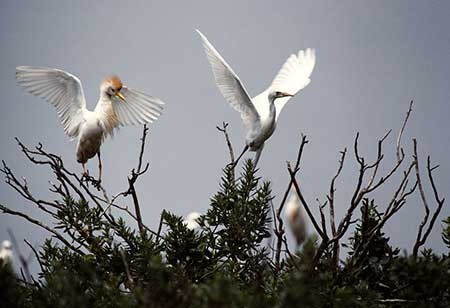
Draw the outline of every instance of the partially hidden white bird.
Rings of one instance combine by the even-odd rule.
[[[13,255],[12,246],[11,242],[8,240],[4,240],[1,245],[0,252],[0,259],[2,259],[4,263],[8,263],[7,264],[12,262]]]
[[[255,97],[251,98],[238,76],[219,53],[202,33],[196,29],[201,38],[219,90],[232,107],[240,113],[242,120],[247,131],[244,149],[238,158],[235,163],[235,165],[247,150],[256,152],[254,163],[256,165],[259,159],[264,146],[265,141],[272,135],[276,127],[277,120],[281,111],[290,98],[310,83],[310,76],[316,63],[315,53],[314,49],[299,50],[298,54],[293,54],[287,59],[270,85],[267,89]]]
[[[153,123],[161,114],[164,104],[162,100],[139,91],[124,86],[118,76],[111,76],[104,79],[100,85],[100,96],[94,111],[89,111],[86,106],[86,102],[81,82],[77,77],[65,71],[59,69],[43,67],[19,66],[16,70],[16,78],[19,84],[28,92],[49,102],[54,106],[61,121],[65,132],[71,139],[77,139],[76,157],[78,162],[82,164],[84,173],[86,174],[85,163],[97,154],[99,162],[99,181],[101,181],[102,168],[100,154],[100,146],[108,135],[113,135],[114,129],[125,125],[144,124]]]
[[[306,216],[305,211],[301,205],[299,197],[295,189],[291,189],[290,197],[286,205],[285,214],[292,233],[296,240],[298,246],[302,244],[305,240],[307,235]]]
[[[200,226],[197,220],[201,215],[200,213],[196,212],[192,212],[188,214],[186,218],[183,222],[189,230],[194,230],[199,228]]]

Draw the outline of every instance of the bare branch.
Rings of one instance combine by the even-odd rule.
[[[295,174],[297,172],[300,165],[301,160],[305,144],[309,143],[305,135],[301,134],[301,140],[300,147],[298,151],[297,159],[294,170],[295,170]]]
[[[128,182],[129,186],[128,190],[122,194],[125,196],[131,194],[133,202],[135,209],[136,218],[138,225],[139,230],[142,235],[145,231],[145,228],[142,219],[139,202],[137,195],[136,189],[135,188],[135,184],[139,176],[143,175],[148,170],[149,164],[147,163],[143,170],[142,167],[142,163],[145,147],[146,140],[148,129],[146,125],[144,125],[141,140],[141,147],[138,159],[138,166],[136,170],[134,169],[131,170],[131,174],[128,178]]]
[[[406,116],[403,123],[401,130],[399,132],[397,140],[396,152],[397,156],[397,160],[399,161],[404,154],[403,155],[403,150],[401,147],[401,139],[407,123],[409,117],[412,110],[413,101],[411,100],[408,111],[407,110]]]
[[[442,208],[446,198],[440,198],[434,180],[432,173],[438,166],[432,167],[430,161],[430,156],[427,157],[427,172],[428,176],[433,192],[434,197],[437,204],[437,207],[431,218],[424,234],[422,236],[423,229],[427,224],[430,212],[430,209],[423,189],[422,182],[420,176],[418,159],[417,150],[417,143],[416,139],[413,139],[414,147],[414,156],[416,168],[416,175],[420,194],[425,211],[425,214],[423,219],[419,226],[419,228],[415,243],[413,247],[413,256],[417,258],[418,252],[420,247],[424,245],[427,239]]]
[[[290,167],[288,163],[288,170],[291,176],[291,180],[298,195],[300,200],[310,219],[316,231],[320,236],[323,240],[327,241],[328,237],[324,230],[321,229],[318,224],[311,212],[310,209],[301,192],[297,182],[295,178],[295,173]]]
[[[428,221],[430,211],[423,187],[422,181],[420,176],[419,165],[419,161],[417,151],[417,141],[414,137],[413,140],[413,149],[414,153],[413,157],[415,165],[416,177],[418,184],[420,195],[422,202],[422,204],[425,210],[425,214],[423,219],[420,224],[419,227],[415,243],[413,247],[413,256],[417,256],[418,250],[421,244],[422,235],[423,229],[426,224]]]
[[[143,155],[145,150],[145,143],[148,131],[149,130],[146,124],[144,124],[143,129],[143,133],[141,139],[141,145],[140,152],[139,156],[138,163],[137,173],[140,173],[141,171]]]
[[[378,169],[379,166],[384,156],[382,152],[382,145],[385,139],[388,137],[392,130],[389,130],[385,135],[383,138],[378,141],[377,158],[376,162],[372,165],[374,168],[374,170],[370,179],[367,185],[367,186],[369,189],[372,185],[375,179]]]
[[[230,159],[230,164],[233,164],[234,166],[234,161],[235,161],[233,148],[227,131],[227,128],[229,124],[225,122],[223,122],[222,125],[222,127],[217,126],[216,128],[223,133],[226,141],[227,146],[229,151]]]
[[[160,219],[157,232],[156,235],[158,240],[161,240],[162,239],[161,234],[163,223],[163,216],[161,212],[160,217]]]
[[[378,168],[378,164],[381,160],[382,156],[381,149],[382,143],[389,134],[390,130],[384,137],[380,139],[378,143],[378,147],[380,151],[377,159],[375,164],[368,166],[364,163],[364,158],[358,154],[358,140],[359,134],[356,135],[354,147],[355,152],[355,156],[360,165],[357,185],[354,192],[353,196],[351,200],[350,206],[345,217],[341,221],[338,227],[337,236],[337,241],[344,235],[347,230],[349,226],[350,221],[354,211],[364,197],[369,193],[380,187],[384,183],[397,171],[403,161],[403,156],[385,176],[382,176],[374,185],[372,178],[364,188],[362,184],[366,171],[370,168],[375,168],[372,177],[373,179]]]
[[[428,156],[427,159],[427,168],[429,180],[431,184],[436,203],[438,204],[437,208],[434,214],[433,215],[427,230],[424,235],[423,242],[425,243],[426,240],[433,227],[434,224],[443,206],[445,201],[445,198],[440,199],[438,192],[432,173],[432,171],[436,169],[439,166],[431,167],[430,160],[430,156]]]
[[[39,265],[42,273],[46,272],[45,271],[41,260],[38,253],[34,247],[32,245],[27,239],[24,239],[24,241],[30,248],[32,250],[35,257],[38,262]]]
[[[341,157],[339,161],[339,166],[337,171],[331,182],[329,194],[328,193],[327,197],[329,204],[329,216],[332,236],[335,238],[336,234],[335,213],[334,204],[335,199],[334,194],[336,190],[335,187],[335,182],[339,176],[342,170],[345,159],[347,148],[343,148],[345,149],[339,153],[341,153]],[[339,245],[337,241],[333,247],[333,259],[336,266],[339,259]],[[325,230],[324,227],[321,228]]]
[[[133,219],[137,222],[138,221],[136,216],[129,210],[128,206],[121,206],[112,202],[110,203],[111,207],[112,207],[125,212],[126,213]],[[154,231],[144,224],[142,225],[144,229],[156,236],[159,237],[159,235]],[[104,212],[103,210],[102,216],[105,215],[106,211],[106,208]]]
[[[23,179],[23,184],[19,181],[11,170],[6,164],[5,161],[2,161],[3,166],[0,170],[0,172],[4,173],[6,178],[5,181],[8,185],[14,189],[25,199],[30,201],[39,207],[38,208],[54,217],[56,217],[55,213],[47,209],[46,206],[50,206],[50,207],[58,209],[60,207],[56,204],[42,200],[38,200],[33,196],[28,187],[28,185],[25,179]]]
[[[341,157],[339,161],[339,166],[337,171],[335,175],[332,179],[330,186],[330,190],[328,196],[327,194],[327,198],[329,202],[329,207],[330,223],[332,234],[334,237],[336,234],[335,216],[334,207],[334,194],[336,190],[335,187],[335,182],[339,176],[343,168],[344,163],[347,150],[347,148],[343,148],[345,149],[339,153],[341,153]]]
[[[386,223],[394,214],[400,210],[402,206],[406,203],[406,198],[412,194],[417,187],[417,182],[406,192],[406,187],[408,183],[408,178],[414,166],[414,162],[412,162],[406,172],[404,172],[403,177],[390,202],[382,218],[377,225],[373,227],[370,231],[368,231],[364,240],[360,242],[358,246],[354,249],[354,253],[351,261],[349,264],[350,267],[355,264],[358,264],[363,258],[366,254],[371,242],[377,233],[379,231],[383,228]]]
[[[16,211],[14,211],[8,208],[1,204],[0,203],[0,208],[4,213],[12,215],[21,217],[34,224],[46,230],[51,233],[58,239],[62,242],[69,248],[78,253],[81,255],[84,255],[84,253],[69,243],[62,235],[52,228],[51,228],[43,223],[23,213]]]
[[[412,101],[405,120],[397,141],[397,162],[386,175],[380,177],[378,181],[375,180],[381,162],[384,156],[382,152],[382,145],[391,132],[390,130],[378,141],[377,158],[374,163],[367,165],[363,157],[359,153],[358,147],[359,135],[358,131],[354,141],[354,152],[356,160],[359,165],[359,171],[357,183],[349,206],[347,210],[346,214],[340,222],[331,240],[327,243],[323,242],[319,247],[315,258],[316,262],[329,245],[334,244],[333,254],[337,255],[336,247],[339,248],[339,241],[346,233],[351,223],[354,210],[357,208],[363,198],[368,194],[380,187],[397,172],[405,157],[404,151],[400,148],[400,140],[402,135],[411,111]],[[408,193],[405,193],[408,182],[408,176],[414,164],[412,163],[404,173],[403,179],[394,195],[393,200],[386,211],[386,220],[401,208],[405,202],[404,198],[413,192],[417,186],[417,182]],[[371,169],[374,169],[367,185],[363,185],[364,179],[366,172]],[[330,202],[330,211],[334,211],[333,202]],[[399,195],[403,197],[401,200],[396,200]],[[330,196],[332,191],[335,191],[333,186],[330,190]],[[335,215],[330,215],[330,222],[332,226],[331,217]]]
[[[132,277],[130,273],[128,264],[126,260],[125,254],[123,250],[124,249],[119,249],[119,250],[124,267],[126,275],[127,275],[128,283],[129,281],[130,285],[133,285],[134,282]]]
[[[359,155],[358,148],[359,132],[357,132],[354,142],[354,151],[355,157],[358,163],[362,165],[364,165],[364,159]]]
[[[32,281],[32,277],[30,273],[28,261],[21,252],[20,248],[13,233],[10,229],[7,229],[7,231],[15,248],[16,252],[17,250],[18,257],[23,269],[25,272],[25,279],[27,282],[31,282]]]
[[[324,233],[327,234],[326,220],[325,215],[323,210],[327,204],[329,202],[327,201],[326,201],[323,203],[322,204],[318,198],[316,200],[318,204],[321,220],[321,226]]]
[[[281,250],[283,242],[283,237],[285,233],[283,222],[281,215],[283,208],[289,194],[292,184],[293,180],[292,175],[289,183],[284,194],[281,202],[277,210],[276,215],[276,219],[278,222],[278,226],[275,228],[274,232],[277,238],[275,254],[275,266],[278,273],[281,269],[280,264]],[[295,179],[295,175],[298,171],[304,147],[308,142],[308,141],[305,135],[301,134],[301,141],[298,152],[297,157],[294,174],[294,181]]]

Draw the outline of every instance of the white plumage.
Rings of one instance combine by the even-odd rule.
[[[104,79],[100,86],[100,97],[94,111],[89,111],[86,106],[86,102],[81,82],[77,77],[65,71],[53,68],[25,66],[18,66],[16,70],[16,78],[19,84],[28,92],[46,100],[54,106],[61,121],[65,132],[70,138],[77,139],[77,161],[84,165],[88,160],[97,154],[99,158],[99,180],[101,176],[100,147],[105,138],[113,133],[114,129],[121,125],[145,124],[154,122],[161,114],[164,104],[160,99],[123,86],[119,77],[113,76]]]
[[[255,159],[255,165],[258,161],[265,142],[274,132],[279,114],[284,106],[290,98],[310,83],[310,76],[315,65],[315,53],[314,49],[301,50],[296,54],[291,55],[285,62],[269,87],[260,94],[252,99],[237,75],[213,46],[199,30],[196,30],[201,38],[219,90],[232,107],[240,113],[242,120],[247,131],[246,140],[246,145],[242,153],[237,160],[237,162],[247,149],[257,152]]]
[[[290,198],[286,204],[285,214],[289,225],[298,245],[302,244],[306,238],[307,232],[306,223],[306,219],[305,211],[301,205],[300,200],[296,191],[292,188]]]
[[[268,94],[272,91],[279,91],[295,94],[306,87],[311,82],[310,77],[314,68],[316,59],[315,58],[315,50],[308,48],[309,49],[299,51],[298,54],[292,54],[283,65],[269,87],[264,91],[255,97],[251,98],[258,112],[262,118],[267,118],[269,111],[267,100]],[[278,118],[281,111],[290,98],[291,97],[283,97],[285,98],[280,98],[275,101],[276,113],[276,121]]]
[[[2,243],[0,250],[0,259],[2,259],[4,263],[11,263],[13,255],[11,242],[7,240],[4,240]]]
[[[201,215],[200,213],[196,212],[192,212],[188,214],[186,218],[183,222],[189,230],[194,230],[199,228],[200,226],[197,220]]]

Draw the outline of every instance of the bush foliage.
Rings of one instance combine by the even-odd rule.
[[[51,236],[37,250],[30,245],[40,266],[39,274],[14,273],[10,264],[0,260],[0,307],[283,307],[450,307],[450,253],[438,255],[430,250],[421,248],[430,232],[444,202],[439,196],[431,172],[435,169],[428,158],[427,170],[438,206],[435,212],[431,211],[423,193],[416,150],[411,164],[405,170],[391,202],[380,207],[370,193],[381,185],[399,168],[405,156],[402,150],[397,152],[399,160],[388,175],[375,180],[378,166],[382,159],[381,144],[385,137],[379,141],[379,157],[374,164],[367,164],[357,151],[357,136],[355,142],[356,160],[360,166],[360,180],[369,170],[374,173],[366,185],[359,182],[346,214],[337,225],[331,220],[331,231],[327,230],[323,209],[326,204],[320,205],[321,220],[317,220],[308,213],[319,236],[311,236],[296,250],[289,249],[280,213],[292,184],[296,190],[305,209],[309,211],[296,182],[302,150],[307,141],[303,136],[296,165],[288,165],[291,181],[279,208],[274,205],[270,182],[263,182],[251,160],[246,161],[239,175],[232,164],[223,169],[219,190],[211,199],[209,208],[197,221],[199,226],[195,229],[189,229],[181,217],[164,209],[158,230],[153,230],[142,224],[134,182],[148,169],[142,165],[142,151],[137,170],[132,170],[129,180],[130,187],[110,200],[99,183],[90,178],[84,179],[66,169],[58,156],[44,151],[41,144],[32,151],[19,142],[25,155],[32,163],[50,166],[59,184],[51,184],[50,190],[60,197],[50,202],[33,197],[27,183],[20,181],[4,162],[2,171],[8,183],[23,197],[50,215],[54,224],[48,225],[0,204],[0,210],[7,214],[19,216],[50,232]],[[382,231],[386,221],[398,211],[417,188],[428,210],[419,227],[413,252],[409,255],[392,246],[389,237]],[[334,185],[344,162],[346,149],[342,153],[338,171],[331,184],[327,202],[330,209],[329,218],[334,218]],[[442,239],[450,250],[450,216],[443,221]],[[117,198],[132,196],[136,215],[128,208],[116,204]],[[138,230],[127,224],[122,215],[128,215],[139,224]],[[338,252],[345,247],[349,252],[342,258]],[[416,181],[407,182],[416,169]],[[95,194],[94,187],[99,192],[103,191],[104,195]],[[22,266],[26,270],[27,263],[22,261]],[[355,224],[355,228],[348,229],[350,224]],[[353,233],[345,236],[347,229]],[[144,127],[143,146],[146,132]]]

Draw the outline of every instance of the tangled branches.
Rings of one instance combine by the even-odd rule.
[[[124,212],[137,222],[140,233],[145,236],[146,231],[156,236],[160,236],[144,224],[140,212],[139,200],[135,188],[136,181],[148,171],[149,163],[143,164],[143,158],[148,127],[144,126],[141,141],[141,146],[138,158],[138,164],[136,169],[132,169],[128,180],[129,188],[117,194],[110,199],[105,190],[99,183],[89,177],[79,175],[66,168],[61,157],[45,150],[41,142],[33,149],[29,148],[16,138],[18,144],[23,154],[32,164],[46,166],[52,170],[55,180],[50,182],[50,191],[57,196],[54,201],[41,199],[32,192],[26,177],[19,178],[4,160],[0,169],[5,177],[5,182],[11,187],[22,197],[50,216],[65,232],[60,232],[55,228],[24,213],[0,204],[0,210],[4,213],[24,218],[29,222],[42,228],[49,232],[71,250],[82,255],[93,248],[90,244],[93,230],[89,230],[89,219],[94,219],[100,221],[104,219],[111,225],[118,227],[120,224],[110,212],[111,207]],[[133,214],[127,205],[117,205],[117,198],[131,196],[135,212]],[[78,217],[82,207],[86,212],[84,217]],[[89,184],[93,184],[93,190]]]

